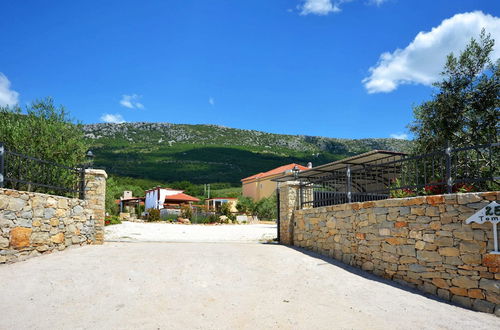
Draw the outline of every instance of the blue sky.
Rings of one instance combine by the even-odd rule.
[[[314,135],[345,138],[388,137],[407,133],[406,126],[412,119],[412,106],[429,98],[432,92],[431,83],[436,80],[446,54],[451,50],[458,50],[484,26],[500,42],[500,1],[492,0],[414,0],[275,0],[89,1],[24,1],[0,1],[0,105],[25,104],[37,98],[52,96],[58,104],[64,104],[75,118],[85,123],[109,121],[143,121],[214,124],[279,133]]]

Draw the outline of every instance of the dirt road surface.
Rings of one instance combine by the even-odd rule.
[[[257,224],[235,225],[189,225],[166,223],[167,222],[149,223],[122,222],[122,224],[109,226],[105,227],[105,239],[108,241],[133,242],[255,242],[271,240],[277,237],[277,231],[276,224]]]
[[[101,246],[86,246],[71,249],[13,264],[0,265],[0,329],[475,329],[500,329],[500,319],[492,315],[471,311],[440,302],[401,288],[360,271],[304,251],[273,244],[226,243],[107,243]]]

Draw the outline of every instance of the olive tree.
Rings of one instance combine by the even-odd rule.
[[[498,142],[498,135],[500,115],[500,59],[494,61],[491,56],[495,42],[483,29],[478,40],[472,39],[465,49],[457,57],[453,53],[448,56],[442,75],[442,80],[433,84],[437,89],[432,99],[414,107],[415,120],[409,127],[415,136],[415,151],[422,153],[442,149],[449,144],[454,147],[459,147]]]
[[[63,106],[55,106],[52,98],[40,99],[26,106],[23,110],[20,106],[0,107],[0,141],[9,150],[32,157],[70,167],[76,166],[83,163],[85,159],[85,153],[88,148],[81,125],[73,121]],[[5,158],[6,163],[7,177],[11,176],[20,179],[54,186],[75,187],[75,175],[68,170],[10,154]],[[12,188],[18,189],[37,190],[37,186],[25,185],[19,182],[8,182]]]

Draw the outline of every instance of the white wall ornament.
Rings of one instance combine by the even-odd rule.
[[[477,212],[466,220],[466,224],[469,224],[473,222],[480,224],[487,222],[491,222],[493,227],[494,250],[489,254],[500,254],[498,240],[497,224],[500,222],[500,204],[495,201],[493,201],[482,209]]]

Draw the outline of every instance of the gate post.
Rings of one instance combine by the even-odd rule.
[[[281,244],[293,245],[293,231],[295,223],[294,222],[294,211],[300,208],[299,202],[300,196],[300,183],[291,181],[293,182],[286,182],[280,183],[279,190],[279,224],[278,222],[279,230],[278,228],[279,235],[278,239]]]
[[[92,169],[85,169],[85,179],[86,183],[85,190],[85,199],[87,202],[87,208],[92,211],[92,218],[94,221],[95,234],[94,232],[94,244],[104,244],[104,232],[105,210],[105,202],[106,184],[107,174],[104,170]]]

